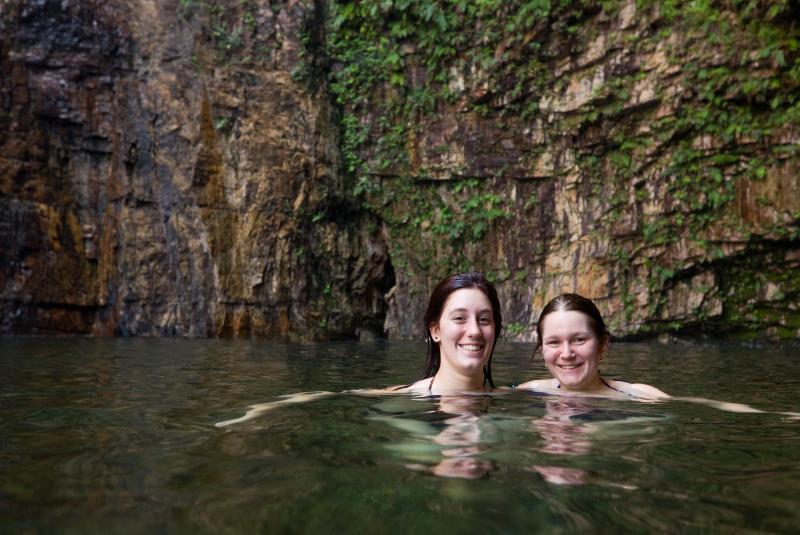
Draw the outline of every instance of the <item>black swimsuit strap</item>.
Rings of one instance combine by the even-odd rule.
[[[634,397],[632,395],[628,393],[613,387],[607,381],[601,377],[600,379],[603,384],[608,388],[615,391],[622,393],[630,397]],[[560,383],[559,382],[555,388],[560,389],[561,387]]]
[[[628,393],[613,387],[601,377],[601,382],[607,387],[618,392],[631,396]]]

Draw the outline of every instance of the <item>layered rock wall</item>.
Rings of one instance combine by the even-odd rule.
[[[269,3],[119,1],[71,2],[44,1],[2,3],[2,126],[0,130],[0,299],[0,332],[204,336],[266,336],[274,338],[311,338],[380,333],[385,312],[383,296],[393,282],[385,246],[368,216],[338,192],[348,188],[338,172],[338,133],[325,94],[295,82],[290,74],[302,51],[303,25],[313,23],[313,7],[303,2]]]
[[[699,334],[786,338],[800,335],[800,219],[798,157],[800,110],[800,8],[793,2],[579,2],[503,1],[463,2],[128,0],[71,2],[12,0],[0,7],[0,333],[78,333],[103,335],[250,336],[290,339],[366,336],[415,337],[431,286],[444,274],[467,269],[485,270],[498,286],[509,336],[529,340],[541,306],[558,292],[575,291],[596,299],[617,337]]]
[[[779,338],[800,336],[800,240],[799,185],[800,69],[796,4],[767,2],[631,2],[610,2],[369,3],[338,2],[332,17],[330,51],[342,66],[334,71],[332,88],[349,115],[350,138],[364,141],[343,148],[360,176],[360,188],[386,226],[391,255],[398,277],[397,291],[389,296],[388,333],[405,337],[413,334],[428,288],[443,274],[471,267],[488,272],[497,281],[510,334],[529,340],[541,307],[559,292],[577,292],[597,300],[616,336],[633,337],[686,333]]]

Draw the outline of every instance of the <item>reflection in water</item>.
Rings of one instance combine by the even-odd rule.
[[[560,485],[581,485],[590,482],[590,473],[582,469],[565,467],[551,466],[534,465],[533,469],[542,476],[549,483]]]
[[[579,399],[563,399],[546,401],[546,415],[533,421],[533,426],[545,443],[538,450],[544,453],[577,456],[589,453],[591,444],[590,440],[591,424],[581,423],[570,419],[574,416],[591,412],[592,408]],[[583,484],[590,480],[590,474],[583,469],[557,466],[539,465],[534,465],[533,469],[544,477],[546,481],[555,484]]]
[[[589,436],[591,432],[591,425],[570,419],[575,416],[592,412],[593,408],[585,403],[578,399],[560,399],[546,402],[545,407],[547,412],[544,417],[534,420],[533,424],[535,429],[544,440],[544,444],[539,450],[545,453],[572,455],[582,455],[588,453],[590,448]]]
[[[482,435],[480,413],[485,411],[486,399],[482,396],[443,396],[438,404],[441,412],[454,415],[443,422],[446,426],[440,433],[433,438],[434,442],[444,446],[441,453],[445,458],[432,468],[432,473],[438,476],[474,479],[488,475],[492,468],[492,462],[479,457],[483,450],[480,445]]]
[[[599,422],[593,423],[594,418],[598,416],[607,418],[609,414],[596,408],[589,399],[571,398],[560,398],[556,400],[549,400],[545,403],[546,415],[533,421],[533,427],[545,443],[538,450],[547,454],[574,456],[585,456],[590,453],[593,434],[600,430]],[[536,464],[531,468],[550,483],[561,485],[581,485],[589,483],[613,486],[628,489],[635,489],[635,486],[611,483],[602,480],[592,473],[581,468]],[[611,424],[615,420],[605,420],[606,424]]]
[[[397,416],[382,416],[374,417],[395,427],[412,432],[412,438],[408,442],[394,445],[391,449],[399,453],[408,460],[417,460],[425,462],[405,463],[409,469],[427,472],[441,477],[469,479],[477,479],[488,475],[493,470],[493,463],[482,456],[487,452],[487,443],[493,441],[494,433],[489,419],[484,415],[493,398],[485,396],[467,395],[450,395],[439,397],[437,411],[428,415],[438,419],[434,422],[411,421]],[[419,448],[420,438],[432,446],[428,448]]]

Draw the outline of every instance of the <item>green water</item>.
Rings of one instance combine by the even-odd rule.
[[[800,357],[798,349],[627,345],[613,346],[604,374],[608,377],[650,383],[672,394],[746,403],[769,413],[737,414],[697,403],[676,400],[655,404],[603,400],[554,398],[521,393],[447,401],[396,396],[381,398],[341,395],[275,409],[244,423],[220,430],[213,423],[244,415],[248,405],[279,400],[278,396],[294,392],[383,386],[411,381],[422,369],[424,346],[410,342],[278,345],[255,341],[50,339],[0,339],[0,533],[35,533],[385,533],[672,532],[794,532],[800,524],[800,422],[774,412],[800,411]],[[531,346],[504,343],[496,351],[494,370],[498,385],[544,376],[542,363],[529,361]]]

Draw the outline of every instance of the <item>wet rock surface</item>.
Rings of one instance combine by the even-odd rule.
[[[326,86],[342,66],[324,47],[326,2],[61,1],[3,2],[0,11],[0,333],[70,333],[100,335],[257,336],[281,339],[416,337],[430,289],[442,275],[466,269],[486,270],[497,283],[510,336],[529,341],[540,308],[558,292],[575,291],[596,299],[616,335],[631,338],[681,334],[787,338],[800,336],[800,223],[797,109],[797,53],[775,54],[799,30],[789,22],[769,22],[786,35],[766,56],[756,40],[734,48],[699,35],[685,20],[626,1],[607,11],[591,4],[577,21],[555,11],[526,30],[522,39],[492,43],[491,62],[454,61],[448,73],[449,99],[399,122],[399,153],[387,158],[386,140],[393,123],[386,110],[413,97],[432,75],[412,34],[397,45],[404,65],[400,81],[375,83],[366,104],[337,103]],[[491,74],[530,60],[535,42],[537,65],[499,78]],[[367,130],[358,144],[348,137],[348,119]],[[733,24],[727,33],[743,38],[750,34]],[[365,163],[361,173],[350,164],[354,153]]]
[[[337,131],[324,93],[311,91],[291,79],[309,6],[301,2],[240,4],[224,12],[189,2],[4,2],[2,9],[2,111],[0,135],[0,333],[77,333],[101,335],[258,336],[280,339],[315,339],[381,332],[385,308],[383,296],[393,283],[386,247],[367,215],[341,191],[348,188],[338,174]],[[247,29],[228,22],[248,20]]]
[[[510,335],[529,341],[542,306],[560,292],[577,292],[596,300],[616,336],[631,338],[686,334],[754,338],[796,338],[800,333],[800,266],[795,259],[800,243],[800,196],[788,193],[800,186],[800,132],[797,128],[800,62],[795,45],[800,34],[794,7],[754,1],[745,13],[726,4],[608,2],[533,6],[525,1],[496,4],[484,14],[479,6],[451,11],[434,2],[421,9],[390,7],[376,15],[343,2],[334,56],[344,62],[352,49],[370,50],[360,35],[405,35],[364,61],[384,66],[383,81],[369,85],[356,68],[334,78],[342,85],[364,83],[373,89],[366,101],[339,96],[367,134],[358,149],[371,208],[386,222],[398,283],[390,299],[386,326],[390,335],[409,336],[415,332],[428,289],[445,273],[471,268],[488,272],[497,283]],[[399,137],[392,150],[385,140]]]

